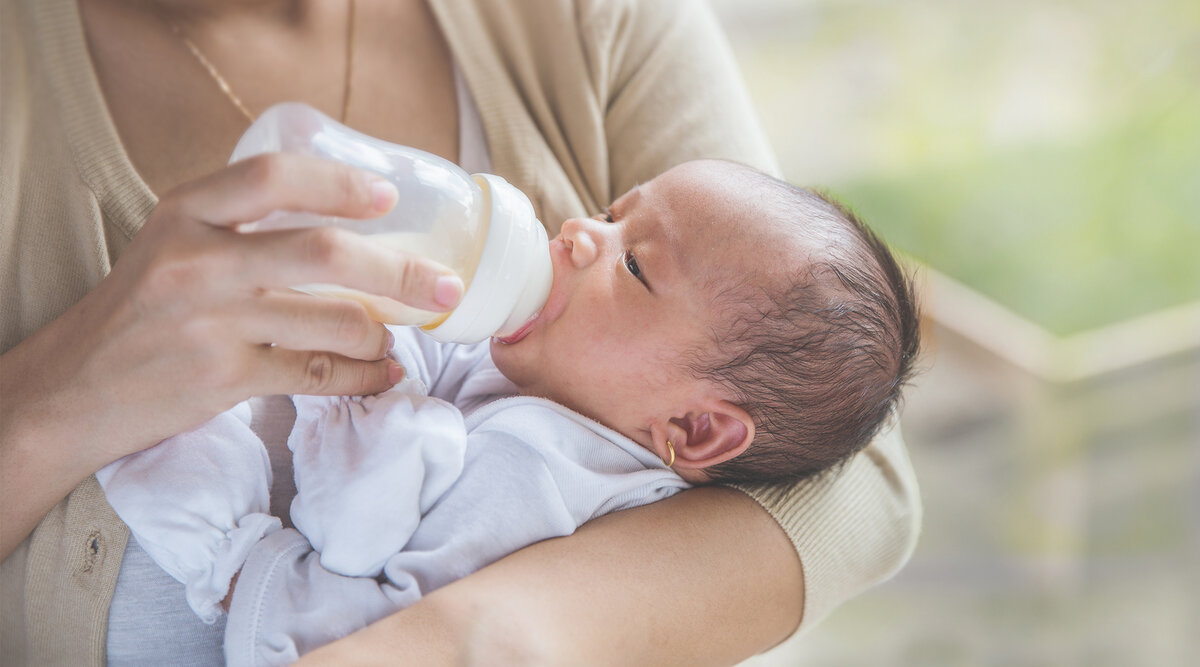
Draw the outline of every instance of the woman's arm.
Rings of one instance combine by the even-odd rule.
[[[794,548],[780,527],[756,502],[740,492],[715,486],[687,491],[660,502],[596,519],[568,538],[548,540],[522,550],[428,596],[409,609],[382,620],[348,638],[319,649],[300,660],[305,665],[390,662],[402,654],[407,665],[554,664],[729,665],[763,651],[787,637],[801,621],[803,573]]]

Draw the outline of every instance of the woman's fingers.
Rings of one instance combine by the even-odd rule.
[[[278,288],[317,283],[332,284],[390,298],[413,307],[425,310],[444,311],[456,306],[464,290],[462,280],[448,268],[430,260],[382,247],[367,237],[334,227],[313,228],[239,235],[238,244],[249,257],[271,257],[271,262],[251,261],[241,263],[240,283]]]
[[[404,377],[404,369],[391,360],[365,361],[352,359],[329,352],[291,350],[280,347],[264,347],[259,350],[259,366],[261,370],[256,374],[254,395],[284,394],[331,395],[367,395],[387,390]]]
[[[425,259],[384,248],[365,237],[333,227],[323,227],[243,234],[210,228],[211,263],[220,265],[218,279],[232,280],[243,286],[275,288],[315,283],[334,284],[390,298],[418,309],[444,311],[456,305],[463,291],[462,283],[449,268]],[[349,218],[380,216],[396,203],[396,189],[383,178],[343,164],[298,154],[273,153],[256,156],[234,164],[211,175],[178,188],[162,200],[158,217],[168,221],[194,220],[216,227],[230,227],[259,220],[272,212],[282,210]]]
[[[266,291],[257,298],[247,301],[238,320],[246,340],[259,344],[269,344],[292,350],[323,350],[352,359],[371,361],[383,359],[392,346],[393,338],[386,328],[369,317],[366,309],[358,303],[344,299],[321,297],[286,291]]]
[[[288,287],[318,283],[338,285],[391,299],[422,310],[444,311],[456,305],[463,291],[462,282],[450,270],[431,261],[390,250],[352,232],[327,226],[243,234],[230,228],[261,219],[277,209],[348,218],[377,216],[395,204],[396,189],[378,177],[342,164],[296,154],[271,154],[250,158],[174,190],[165,196],[98,292],[112,303],[106,312],[124,314],[112,326],[115,338],[144,340],[140,347],[130,344],[129,356],[152,348],[163,368],[177,368],[200,359],[200,370],[223,365],[210,360],[233,360],[234,370],[193,375],[194,394],[204,397],[191,412],[211,416],[211,408],[263,393],[362,394],[385,390],[401,377],[394,363],[383,358],[390,338],[382,326],[368,319],[364,306],[346,301],[283,292]],[[163,421],[192,424],[194,418],[177,409]],[[170,386],[171,377],[143,377],[148,386]]]
[[[164,198],[175,202],[181,216],[219,226],[234,226],[259,220],[276,210],[302,211],[323,215],[351,218],[367,218],[379,216],[396,204],[397,193],[393,185],[379,176],[336,162],[299,154],[271,153],[252,157],[180,187]]]

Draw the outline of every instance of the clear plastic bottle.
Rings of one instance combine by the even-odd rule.
[[[468,343],[510,334],[534,316],[545,303],[553,279],[546,234],[525,195],[498,175],[469,174],[448,160],[420,150],[379,140],[344,126],[306,104],[290,102],[272,106],[253,123],[237,144],[229,162],[268,152],[297,152],[336,160],[380,174],[394,184],[399,194],[398,203],[388,214],[373,220],[356,220],[279,211],[247,227],[255,231],[333,225],[367,235],[379,243],[432,259],[455,270],[468,288],[459,306],[449,314],[415,309],[385,297],[371,295],[336,285],[305,285],[294,288],[304,292],[348,298],[361,302],[376,320],[391,324],[418,325],[437,340]]]

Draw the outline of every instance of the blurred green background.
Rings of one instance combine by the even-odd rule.
[[[789,181],[826,187],[849,203],[896,248],[926,268],[925,371],[907,394],[902,422],[925,502],[924,534],[911,562],[895,579],[847,603],[809,634],[745,664],[749,667],[796,665],[1196,665],[1200,655],[1200,2],[1193,0],[907,0],[710,0],[725,28],[767,133]],[[945,278],[966,288],[944,291]]]
[[[1200,3],[1194,0],[1094,1],[838,0],[730,0],[716,3],[727,23],[746,79],[787,177],[797,183],[826,185],[849,202],[899,248],[1057,334],[1070,334],[1200,298]]]

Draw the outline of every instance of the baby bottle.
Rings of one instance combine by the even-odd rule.
[[[315,284],[296,286],[295,290],[356,300],[364,305],[373,318],[389,324],[417,325],[439,341],[468,343],[513,333],[543,307],[551,287],[552,273],[546,233],[525,195],[498,175],[468,174],[452,162],[423,151],[378,140],[342,125],[306,104],[290,102],[275,105],[263,113],[244,133],[231,156],[231,162],[266,152],[297,152],[340,161],[376,173],[392,182],[398,191],[398,204],[384,216],[369,220],[355,220],[301,213],[278,211],[248,227],[256,231],[332,225],[355,231],[385,246],[424,256],[453,269],[462,279],[467,288],[460,304],[450,314],[419,310],[390,299],[334,285]]]

